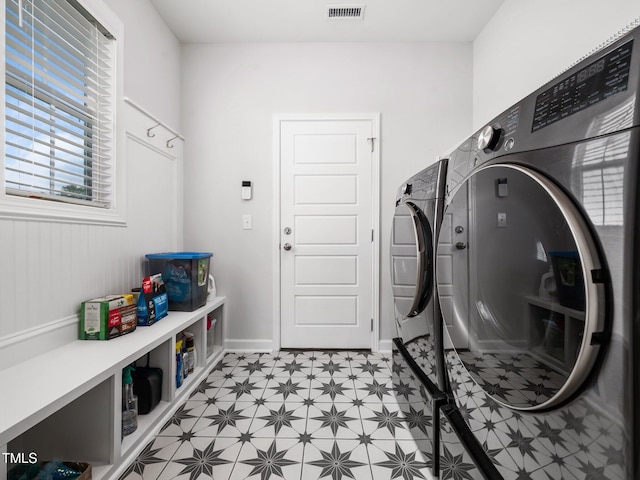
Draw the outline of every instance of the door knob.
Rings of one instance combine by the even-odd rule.
[[[283,245],[283,249],[287,251],[291,250],[292,246],[288,243],[286,243]]]
[[[466,248],[467,246],[468,245],[463,242],[457,242],[455,245],[456,249],[461,250],[467,249]]]

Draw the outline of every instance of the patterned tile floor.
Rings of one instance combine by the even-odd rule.
[[[579,396],[561,408],[534,414],[512,410],[503,406],[485,392],[473,379],[468,369],[471,364],[469,358],[464,364],[454,352],[447,352],[447,364],[453,392],[461,415],[491,460],[505,480],[621,480],[629,478],[628,459],[625,446],[627,435],[623,419],[606,410],[616,408],[589,391],[591,397]],[[534,401],[547,398],[545,389],[554,382],[551,368],[541,367],[526,370],[527,377],[523,382],[519,394]],[[498,368],[510,372],[532,362],[520,355],[513,355],[510,360],[505,356],[489,354],[482,357],[479,368]],[[507,376],[507,380],[500,378],[500,390],[490,389],[493,395],[510,400],[515,380]],[[444,449],[461,454],[459,443],[445,426],[443,430]],[[469,469],[468,473],[456,478],[468,480],[479,478],[475,473],[473,465],[462,456],[458,470]],[[490,381],[489,386],[494,387],[498,383]]]
[[[232,479],[287,480],[328,479],[389,480],[394,478],[430,480],[431,460],[426,438],[432,421],[409,377],[397,374],[390,355],[355,352],[316,352],[280,352],[276,354],[227,354],[123,474],[120,480],[157,479],[220,480]]]
[[[460,359],[469,373],[483,389],[507,404],[524,407],[541,404],[557,393],[567,380],[567,375],[559,372],[551,366],[540,362],[526,353],[474,352],[459,352]]]

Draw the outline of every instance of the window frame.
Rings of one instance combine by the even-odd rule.
[[[90,205],[36,198],[19,195],[7,194],[5,182],[6,115],[0,115],[2,142],[2,162],[0,172],[0,219],[26,220],[71,223],[126,226],[125,205],[125,180],[123,160],[124,156],[124,130],[120,118],[123,111],[123,58],[124,46],[123,37],[124,27],[122,22],[102,0],[73,0],[97,20],[114,38],[114,58],[113,73],[114,87],[111,93],[113,109],[112,175],[112,189],[110,206],[106,208]],[[0,15],[1,31],[0,49],[6,50],[6,0],[3,0]],[[6,105],[6,60],[0,68],[5,82],[1,95],[2,104]]]

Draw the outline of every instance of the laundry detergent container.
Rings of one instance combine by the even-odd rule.
[[[213,254],[206,252],[167,252],[167,253],[146,254],[149,264],[149,274],[161,273],[168,296],[169,310],[176,311],[192,311],[198,309],[206,303],[207,295],[210,261]]]

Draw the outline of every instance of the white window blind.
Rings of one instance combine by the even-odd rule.
[[[6,0],[6,27],[5,164],[5,188],[7,194],[35,197],[107,208],[111,207],[113,192],[113,126],[114,52],[113,39],[103,27],[73,0]]]
[[[631,135],[627,132],[612,135],[608,134],[625,130],[633,125],[635,97],[631,97],[615,108],[593,118],[587,133],[588,138],[598,137],[577,146],[574,156],[574,165],[578,181],[582,189],[582,202],[593,223],[599,226],[609,226],[622,225],[624,209],[623,198],[623,191],[625,175],[624,164],[629,152],[631,141]]]

